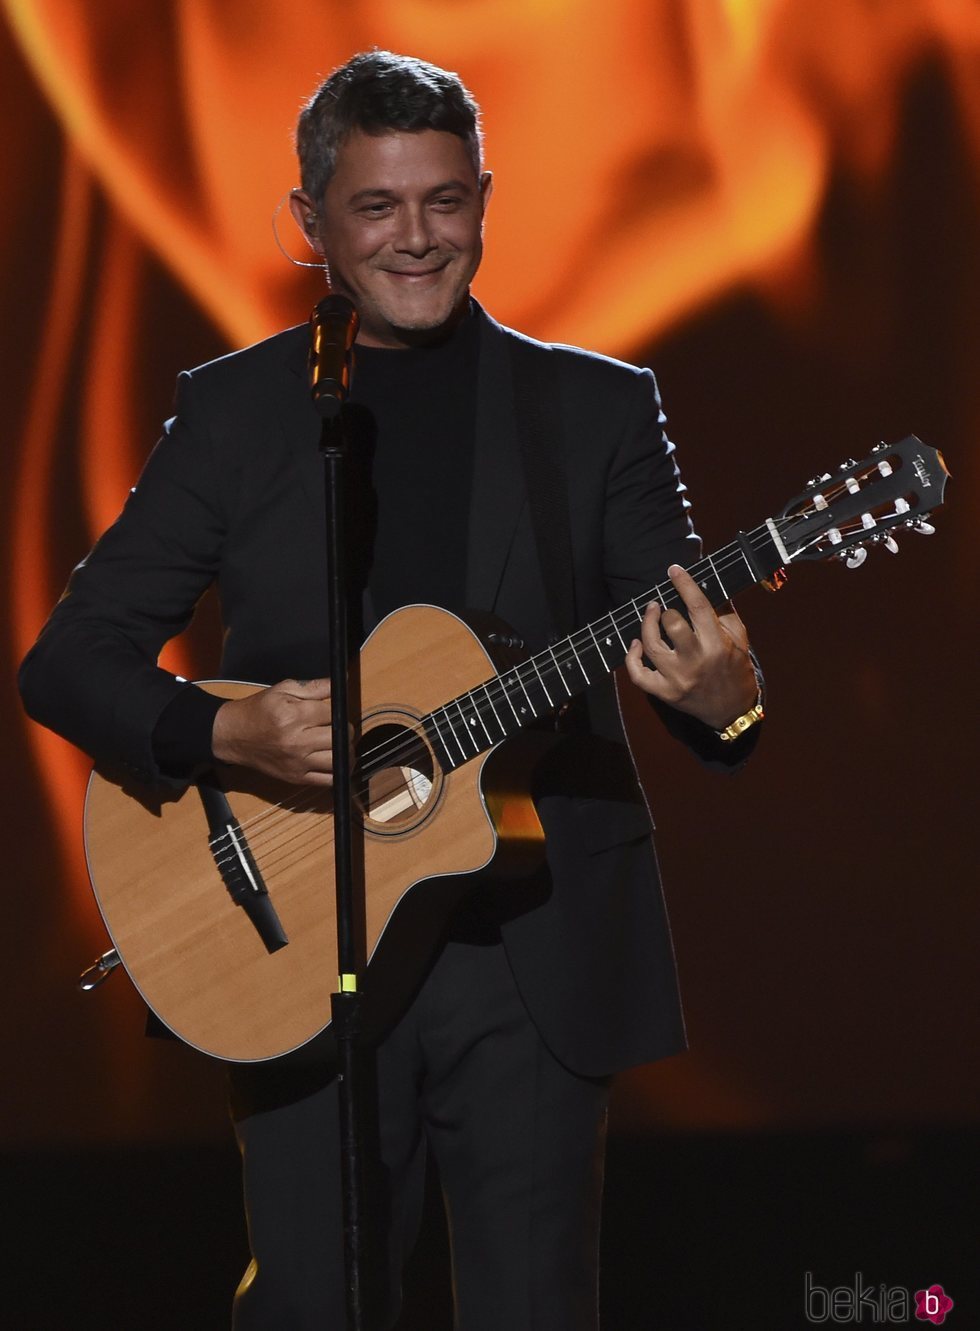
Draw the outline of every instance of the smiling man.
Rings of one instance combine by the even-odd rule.
[[[651,372],[572,348],[541,344],[499,326],[470,296],[492,184],[483,162],[477,105],[455,75],[409,57],[377,51],[356,56],[327,79],[301,114],[297,138],[302,184],[290,197],[293,216],[360,317],[349,417],[355,475],[351,528],[355,641],[392,610],[413,603],[495,612],[530,653],[672,578],[687,613],[650,606],[636,641],[594,643],[606,670],[620,663],[651,700],[650,714],[712,765],[735,768],[752,748],[762,707],[744,629],[734,612],[717,616],[684,567],[699,551]],[[595,1331],[604,1126],[611,1073],[684,1047],[669,935],[645,807],[625,741],[611,676],[606,671],[550,721],[551,754],[534,774],[533,795],[546,836],[547,864],[523,883],[463,880],[432,957],[375,1050],[380,1186],[373,1195],[388,1258],[370,1290],[380,1328],[397,1321],[402,1265],[416,1235],[426,1150],[438,1165],[451,1233],[457,1325],[466,1331]],[[305,785],[329,785],[332,768],[318,435],[305,372],[308,331],[304,325],[179,377],[176,410],[121,516],[78,569],[21,671],[30,714],[144,785],[181,789],[218,760]],[[232,1068],[233,1106],[243,1161],[252,1261],[234,1302],[236,1331],[341,1327],[345,1308],[335,1075],[328,1062],[298,1068],[288,1061]],[[155,665],[162,643],[182,629],[209,583],[217,582],[226,632],[218,674],[271,686],[225,703]]]
[[[469,144],[455,134],[428,128],[409,133],[369,133],[353,127],[335,152],[333,172],[324,188],[313,169],[303,171],[309,187],[292,192],[291,207],[295,218],[327,261],[330,287],[351,297],[360,315],[359,343],[375,347],[403,347],[431,342],[460,319],[468,304],[469,286],[482,258],[482,222],[493,186],[490,172],[480,173]],[[315,120],[315,103],[306,114]]]

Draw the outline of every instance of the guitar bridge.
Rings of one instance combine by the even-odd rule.
[[[273,953],[289,943],[242,828],[232,812],[225,793],[210,779],[205,778],[196,783],[209,825],[209,846],[217,868],[233,903],[244,910],[268,952]]]

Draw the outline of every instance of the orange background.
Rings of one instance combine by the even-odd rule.
[[[666,742],[644,747],[694,1053],[624,1079],[616,1105],[620,1123],[723,1129],[975,1118],[980,1081],[976,1060],[976,858],[971,806],[975,655],[969,649],[976,564],[968,515],[976,491],[980,330],[980,10],[972,0],[604,0],[475,0],[471,3],[191,0],[166,6],[122,0],[5,0],[0,11],[4,319],[0,333],[7,428],[4,654],[12,672],[76,561],[117,511],[167,413],[176,370],[300,321],[320,292],[317,275],[289,266],[272,243],[271,214],[296,178],[290,135],[300,101],[335,64],[376,43],[457,69],[485,108],[487,160],[497,180],[477,294],[497,317],[526,331],[654,365],[702,533],[710,549],[779,508],[813,474],[913,431],[943,450],[955,477],[931,543],[909,534],[898,561],[875,551],[861,573],[808,565],[775,602],[750,591],[740,604],[770,679],[770,722],[757,758],[736,783],[709,777]],[[0,1124],[6,1142],[210,1136],[222,1130],[221,1070],[177,1048],[141,1040],[142,1010],[121,976],[86,1000],[73,993],[74,976],[108,945],[85,878],[79,826],[87,761],[22,718],[11,685],[2,699],[9,742],[5,792],[7,1068]],[[166,660],[184,673],[207,673],[214,628],[207,614]],[[303,247],[284,214],[283,239],[298,257]]]

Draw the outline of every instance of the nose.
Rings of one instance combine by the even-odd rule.
[[[423,257],[436,247],[425,208],[413,205],[403,209],[399,219],[400,225],[392,246],[396,252],[405,253],[417,258]]]

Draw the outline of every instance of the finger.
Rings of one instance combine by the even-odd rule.
[[[296,747],[309,752],[321,750],[331,751],[333,739],[331,726],[324,724],[314,724],[303,728],[302,734],[296,736]]]
[[[657,697],[669,702],[672,695],[672,686],[666,676],[659,670],[650,668],[643,663],[643,644],[636,638],[631,644],[626,657],[625,666],[632,683],[646,693]]]
[[[329,747],[309,752],[305,758],[307,769],[307,774],[332,774],[332,751]]]
[[[694,631],[700,633],[704,630],[710,632],[717,632],[717,616],[709,600],[692,576],[677,563],[668,567],[668,575],[687,609]],[[673,631],[668,627],[668,633]]]
[[[748,638],[747,631],[737,612],[733,609],[717,617],[721,628],[735,643],[743,651],[748,651]]]
[[[664,612],[659,602],[650,602],[646,608],[641,626],[641,645],[650,660],[660,657],[662,659],[664,654],[672,652],[671,644],[664,637],[661,628]]]
[[[330,680],[323,678],[305,680],[291,679],[282,680],[276,687],[279,691],[286,692],[296,697],[308,700],[324,700],[330,698]]]

